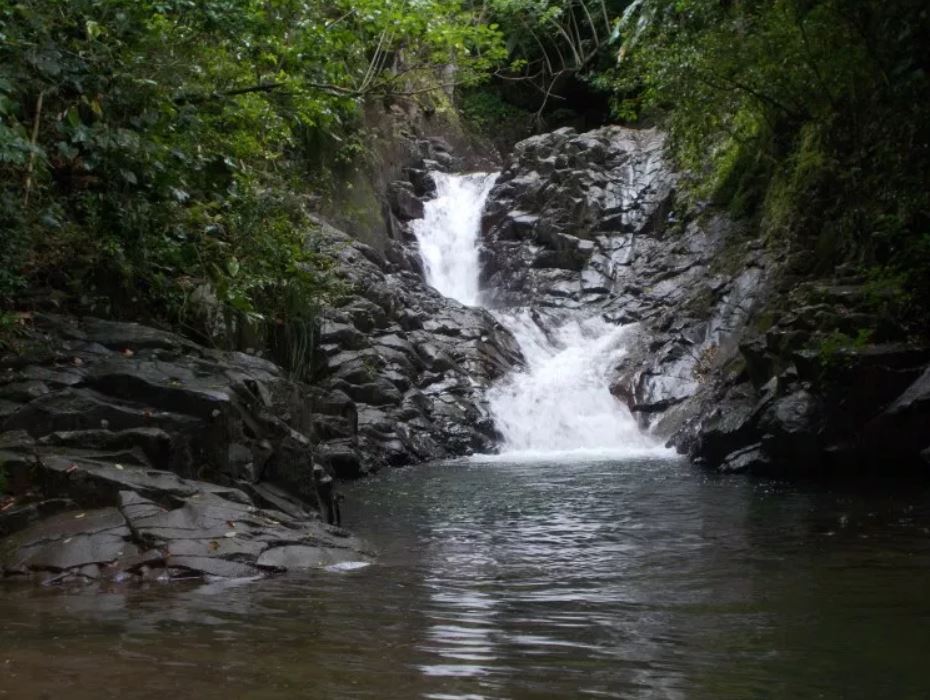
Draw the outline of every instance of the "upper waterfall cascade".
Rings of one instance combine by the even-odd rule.
[[[616,326],[586,312],[561,317],[550,327],[542,313],[524,309],[492,310],[498,320],[512,332],[526,360],[526,368],[503,379],[488,393],[489,410],[503,438],[502,452],[509,458],[520,456],[531,458],[567,453],[594,456],[629,456],[668,452],[640,430],[628,409],[609,394],[607,376],[612,364],[621,356],[629,328]],[[479,274],[479,239],[482,209],[498,175],[492,174],[454,175],[433,172],[437,196],[424,205],[424,218],[413,223],[428,283],[445,295],[469,305],[480,305]]]
[[[483,207],[497,177],[497,173],[479,173],[467,175],[453,175],[437,172],[432,174],[436,187],[436,197],[424,205],[424,217],[411,223],[418,242],[427,282],[445,296],[471,306],[479,304],[479,268],[478,239]]]

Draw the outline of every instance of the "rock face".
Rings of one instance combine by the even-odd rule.
[[[50,316],[35,317],[28,352],[0,360],[0,461],[13,496],[0,515],[0,535],[16,534],[2,544],[3,570],[8,574],[87,580],[133,576],[173,577],[198,575],[243,576],[284,569],[265,564],[275,547],[298,545],[330,550],[326,557],[366,560],[362,545],[337,528],[325,527],[300,498],[314,496],[311,480],[313,393],[291,380],[274,364],[253,356],[204,349],[173,334],[134,324]],[[314,555],[293,566],[314,566],[321,556]]]
[[[411,221],[423,216],[423,204],[436,193],[430,171],[454,171],[475,163],[452,154],[452,147],[440,137],[419,140],[415,150],[418,155],[388,187],[385,213],[387,236],[377,250],[321,222],[322,247],[334,257],[348,292],[327,314],[321,326],[313,383],[322,398],[316,405],[312,437],[317,444],[317,458],[339,477],[352,477],[381,468],[494,450],[496,435],[484,401],[485,389],[523,360],[513,336],[486,311],[445,298],[426,284]]]
[[[626,266],[645,257],[641,242],[655,240],[666,226],[667,208],[673,195],[675,180],[662,161],[663,139],[659,133],[610,127],[580,135],[567,128],[520,142],[489,197],[483,224],[482,286],[491,306],[509,307],[529,304],[553,308],[576,308],[607,303],[624,292]]]
[[[825,280],[792,278],[793,258],[763,243],[755,233],[704,207],[677,199],[677,175],[663,158],[663,138],[659,132],[607,127],[583,134],[564,129],[520,142],[490,195],[483,225],[483,293],[496,307],[532,306],[544,325],[556,323],[567,310],[599,315],[616,324],[635,324],[636,332],[615,370],[610,390],[648,428],[699,463],[722,470],[784,475],[838,474],[871,469],[924,468],[930,442],[930,410],[925,400],[929,349],[900,342],[891,328],[865,343],[848,343],[831,354],[822,352],[833,336],[853,338],[863,326],[881,328],[881,320],[861,312],[862,281],[841,269]]]
[[[425,284],[407,247],[409,240],[401,237],[389,249],[390,259],[330,228],[325,233],[329,248],[337,258],[351,293],[327,315],[320,330],[318,362],[313,381],[323,399],[318,405],[312,433],[318,444],[318,458],[339,476],[350,477],[388,465],[394,466],[494,449],[495,434],[483,398],[489,385],[523,360],[512,336],[487,312],[447,299]]]
[[[531,305],[546,316],[557,318],[565,309],[597,314],[616,324],[636,324],[626,356],[619,360],[610,390],[639,417],[644,428],[655,425],[660,435],[672,437],[689,416],[675,409],[701,389],[712,366],[737,345],[744,324],[765,290],[765,280],[776,264],[758,245],[732,245],[739,232],[728,220],[708,213],[682,212],[676,201],[676,175],[663,158],[664,140],[660,132],[608,127],[581,135],[567,128],[521,142],[491,194],[484,221],[485,282],[488,297],[498,306]]]

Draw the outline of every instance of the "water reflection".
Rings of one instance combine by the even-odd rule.
[[[470,464],[425,467],[389,473],[354,487],[348,493],[349,524],[380,547],[379,563],[371,567],[272,580],[95,591],[4,588],[0,604],[0,697],[163,697],[169,693],[207,698],[341,698],[619,698],[924,697],[928,689],[923,667],[930,645],[928,501],[926,487],[871,485],[864,489],[828,490],[710,476],[670,462],[639,461],[622,463]]]

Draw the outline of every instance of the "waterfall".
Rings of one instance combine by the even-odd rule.
[[[445,296],[471,306],[479,305],[479,267],[478,240],[483,207],[497,177],[497,173],[487,174],[451,175],[437,172],[431,174],[436,186],[436,197],[424,205],[424,218],[412,222],[412,229],[417,240],[428,283]]]
[[[631,456],[665,451],[648,436],[641,432],[629,411],[608,390],[608,373],[612,366],[624,353],[624,343],[631,327],[611,325],[598,315],[570,317],[549,330],[541,326],[541,316],[524,308],[515,312],[497,315],[518,341],[527,363],[525,370],[510,375],[490,390],[488,397],[490,411],[503,438],[502,452],[508,457],[521,456],[531,458],[558,453],[572,453],[590,456]]]
[[[612,396],[608,389],[608,372],[622,353],[629,328],[612,325],[597,315],[581,312],[548,323],[543,314],[529,309],[492,310],[498,320],[512,332],[526,358],[525,370],[508,375],[488,392],[489,409],[503,440],[501,457],[533,459],[561,454],[620,457],[669,453],[640,431],[628,409]],[[428,283],[443,294],[469,305],[479,305],[479,238],[482,209],[498,175],[492,174],[452,175],[433,172],[437,196],[424,205],[424,218],[413,222],[413,230],[418,241]]]

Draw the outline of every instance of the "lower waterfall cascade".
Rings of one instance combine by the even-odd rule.
[[[630,411],[608,392],[607,372],[622,353],[629,326],[616,326],[589,312],[579,311],[549,319],[545,313],[527,308],[489,310],[514,336],[526,360],[526,367],[500,380],[488,393],[489,412],[502,436],[501,456],[533,459],[565,453],[595,457],[663,456],[671,452],[640,430]],[[413,229],[419,245],[427,282],[444,295],[468,305],[482,305],[479,287],[481,214],[498,174],[479,173],[463,175],[433,173],[437,195],[424,206],[424,218],[414,222]]]

